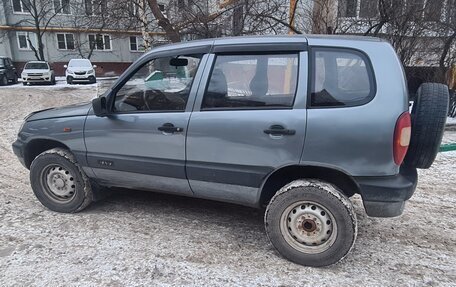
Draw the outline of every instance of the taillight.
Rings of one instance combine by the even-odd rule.
[[[394,135],[393,152],[394,156],[394,160],[397,165],[401,165],[406,155],[409,146],[411,135],[411,118],[409,112],[404,112],[398,119],[396,123]]]

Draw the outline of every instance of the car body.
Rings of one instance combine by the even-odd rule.
[[[292,248],[279,242],[278,228],[267,233],[276,248],[289,259],[302,264],[316,266],[326,265],[344,257],[351,247],[339,245],[341,241],[353,242],[356,235],[356,219],[347,197],[360,193],[368,216],[390,217],[402,214],[405,201],[411,197],[417,185],[416,167],[402,164],[411,137],[408,92],[402,67],[390,43],[374,38],[346,37],[295,36],[291,37],[244,37],[197,41],[158,47],[142,57],[123,74],[103,96],[89,103],[45,110],[33,113],[26,118],[13,148],[20,161],[33,172],[33,163],[62,156],[78,164],[85,176],[100,186],[112,186],[155,191],[216,200],[259,208],[268,206],[265,219],[267,228],[276,228],[274,218],[282,216],[276,212],[287,196],[305,196],[316,192],[315,199],[290,202],[303,202],[300,208],[288,209],[290,222],[296,221],[303,235],[325,231],[333,237],[315,235],[322,241],[312,244],[336,250],[337,254],[319,250],[307,253],[308,246]],[[340,219],[329,211],[336,205],[341,209],[347,222],[355,222],[346,230],[340,228],[337,242],[329,224]],[[57,211],[72,212],[81,208],[63,209],[53,201],[45,206]],[[339,203],[326,205],[322,203],[327,195]],[[324,254],[325,260],[315,259],[313,253]],[[54,188],[59,191],[64,185],[56,174],[59,185]],[[297,209],[301,217],[294,218]],[[65,196],[73,196],[72,189]]]
[[[88,59],[71,59],[68,64],[64,66],[66,69],[65,73],[66,79],[68,84],[77,83],[96,83],[96,76],[95,71],[96,65],[92,65],[91,61]]]
[[[7,83],[12,83],[14,84],[18,82],[18,77],[16,69],[13,64],[11,58],[7,57],[1,57],[0,55],[0,85],[5,86],[9,84]]]
[[[22,81],[24,85],[38,83],[46,83],[54,85],[56,83],[54,71],[49,63],[45,61],[31,61],[26,63],[21,74]]]

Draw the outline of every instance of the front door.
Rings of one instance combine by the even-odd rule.
[[[263,52],[256,54],[233,54],[211,55],[212,69],[206,77],[208,82],[199,92],[194,111],[191,116],[187,138],[187,175],[192,189],[196,196],[218,199],[253,206],[257,205],[259,198],[259,189],[268,174],[279,167],[299,163],[304,142],[306,127],[306,111],[305,107],[307,63],[307,52],[272,53],[268,54]],[[300,77],[303,81],[298,81],[298,66],[300,71]]]
[[[193,102],[193,97],[196,92],[196,80],[199,76],[198,72],[203,54],[181,55],[157,58],[147,61],[119,86],[114,88],[110,96],[115,99],[107,101],[113,103],[113,113],[106,117],[98,117],[94,115],[89,115],[85,126],[85,138],[88,164],[92,169],[95,175],[104,185],[143,189],[187,194],[191,192],[185,173],[185,136]]]

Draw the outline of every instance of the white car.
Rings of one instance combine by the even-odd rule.
[[[56,83],[54,71],[51,67],[48,62],[42,61],[31,61],[26,63],[21,74],[23,85],[31,84],[36,83],[47,83],[53,85]]]
[[[79,83],[77,82],[86,83],[96,83],[96,78],[95,71],[96,65],[92,65],[89,59],[71,59],[68,64],[64,66],[66,69],[65,75],[68,84]]]

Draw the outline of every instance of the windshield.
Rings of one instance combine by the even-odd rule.
[[[25,69],[43,69],[47,70],[48,68],[48,67],[47,63],[27,63],[25,67]]]
[[[73,59],[75,60],[70,60],[69,65],[67,66],[72,67],[88,67],[86,68],[92,67],[91,62],[89,60],[85,59]]]

